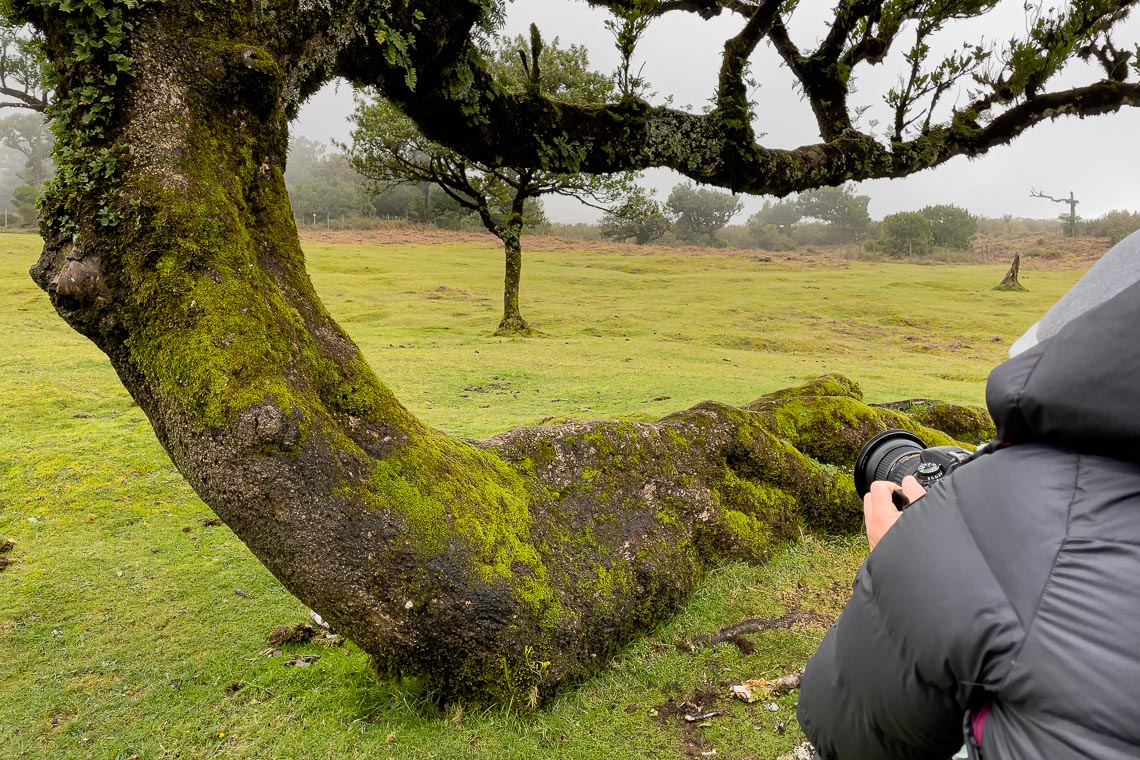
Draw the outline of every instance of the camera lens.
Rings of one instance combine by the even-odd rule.
[[[871,483],[877,480],[886,480],[899,484],[906,475],[913,474],[921,462],[920,457],[921,453],[926,447],[920,438],[909,432],[900,430],[888,430],[875,436],[864,445],[857,456],[854,471],[854,481],[858,496],[863,497],[869,490]]]

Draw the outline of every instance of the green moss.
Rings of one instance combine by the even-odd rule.
[[[286,126],[281,118],[266,120],[259,131],[245,130],[223,118],[185,116],[186,152],[174,170],[183,173],[164,182],[150,175],[132,177],[133,202],[128,204],[133,229],[120,250],[116,269],[126,281],[133,303],[124,306],[122,317],[132,323],[128,344],[133,362],[167,396],[177,400],[202,426],[217,427],[231,423],[245,408],[270,402],[287,411],[300,410],[305,434],[317,426],[332,431],[325,415],[349,415],[415,429],[418,425],[374,374],[325,312],[307,277],[279,167],[263,162],[275,142],[283,152]],[[272,81],[280,76],[271,57],[240,44],[218,44],[217,56],[253,56],[253,69]],[[186,114],[213,113],[199,103]],[[318,345],[315,333],[328,336]]]
[[[758,558],[762,557],[769,548],[771,541],[771,535],[768,526],[754,516],[737,511],[729,510],[725,515],[728,528],[740,545],[746,549],[748,555]]]
[[[668,438],[671,444],[678,449],[683,450],[688,448],[692,443],[676,429],[671,427],[665,427],[662,431],[664,435]]]
[[[806,455],[828,466],[836,466],[845,471],[850,469],[862,445],[876,434],[890,428],[907,430],[916,434],[929,446],[956,444],[946,433],[925,426],[921,420],[893,410],[868,406],[851,396],[838,394],[822,396],[811,396],[798,393],[780,393],[760,399],[746,407],[757,413],[765,427]]]
[[[791,395],[767,402],[756,402],[750,406],[767,418],[769,428],[779,437],[785,440],[804,453],[822,462],[851,467],[861,445],[885,427],[878,411],[849,396],[815,396]]]
[[[596,579],[593,589],[594,594],[604,597],[611,597],[614,591],[615,575],[618,571],[601,563],[596,570]]]
[[[482,451],[462,441],[429,430],[388,459],[378,462],[368,483],[368,495],[377,509],[389,509],[405,518],[409,538],[425,561],[451,550],[452,542],[463,544],[472,571],[483,584],[510,583],[516,600],[536,612],[539,619],[550,625],[563,613],[549,582],[548,572],[531,537],[530,503],[536,494],[517,472],[492,453]]]
[[[730,537],[730,556],[756,560],[765,559],[773,545],[789,540],[797,534],[800,523],[795,497],[784,489],[763,481],[747,480],[727,470],[718,490],[725,509],[725,524]]]
[[[829,396],[850,398],[859,401],[863,400],[862,391],[856,382],[839,374],[827,374],[799,386],[780,390],[763,396],[760,400],[773,400],[786,399],[800,396],[823,397]]]
[[[996,429],[992,419],[987,411],[981,407],[950,404],[942,402],[935,402],[910,412],[911,418],[921,425],[940,431],[957,440],[977,444],[991,440],[996,436]]]

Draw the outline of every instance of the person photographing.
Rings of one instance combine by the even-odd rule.
[[[963,747],[974,760],[1095,758],[1109,760],[1140,757],[1140,235],[1136,233],[1117,244],[1011,348],[1011,358],[991,372],[986,391],[987,405],[998,429],[998,445],[924,488],[915,478],[871,482],[863,501],[870,553],[856,579],[850,601],[809,662],[803,677],[797,716],[821,760],[947,760]]]

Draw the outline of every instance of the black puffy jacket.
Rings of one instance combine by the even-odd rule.
[[[994,369],[987,386],[987,403],[1007,447],[966,464],[912,505],[882,539],[858,574],[851,600],[806,667],[798,708],[801,725],[825,760],[946,759],[963,745],[970,715],[989,703],[979,755],[986,760],[1140,759],[1140,284],[1135,284],[1100,306],[1071,321],[1058,334]]]

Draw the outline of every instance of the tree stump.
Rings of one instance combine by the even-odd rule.
[[[1018,253],[1014,258],[1008,271],[1003,279],[994,289],[998,291],[1027,291],[1027,288],[1020,284],[1019,278],[1020,257]]]

